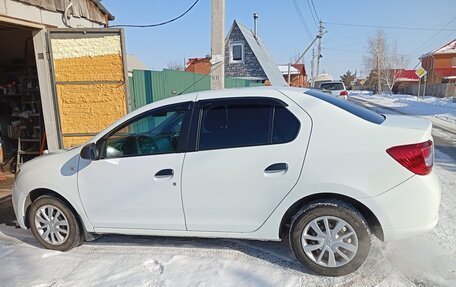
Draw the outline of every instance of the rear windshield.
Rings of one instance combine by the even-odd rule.
[[[322,83],[320,86],[321,89],[330,90],[344,90],[342,83]]]
[[[368,109],[357,105],[346,100],[315,90],[309,90],[303,93],[314,97],[329,103],[342,109],[356,116],[372,123],[379,124],[383,123],[385,119],[384,115],[379,114]]]

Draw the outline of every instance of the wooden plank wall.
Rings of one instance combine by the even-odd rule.
[[[107,15],[103,14],[97,6],[90,0],[73,0],[73,16],[79,18],[85,18],[89,20],[97,22],[101,24],[107,24]],[[64,12],[65,8],[69,2],[68,0],[14,0],[16,1],[26,3],[47,10],[55,12]]]

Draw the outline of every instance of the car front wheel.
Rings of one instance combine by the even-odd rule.
[[[371,244],[370,237],[370,231],[366,221],[360,213],[351,206],[343,202],[337,201],[322,201],[311,203],[300,210],[293,218],[290,233],[290,243],[293,251],[298,260],[305,266],[316,273],[327,276],[338,276],[348,274],[358,269],[364,262],[369,252]]]
[[[81,236],[79,225],[73,212],[63,201],[56,197],[46,195],[40,197],[32,203],[28,214],[28,218],[31,230],[34,236],[41,245],[48,249],[63,251],[67,251],[80,244]]]

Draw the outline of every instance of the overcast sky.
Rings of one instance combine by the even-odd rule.
[[[306,48],[318,31],[316,23],[320,17],[323,21],[327,32],[323,37],[321,67],[324,72],[332,74],[335,80],[347,70],[356,71],[366,76],[367,72],[363,66],[363,61],[368,39],[378,28],[365,26],[382,26],[392,44],[396,41],[399,52],[408,56],[411,69],[417,64],[419,56],[445,44],[456,38],[456,0],[379,0],[375,1],[337,0],[313,0],[317,16],[311,14],[312,0],[226,0],[226,34],[235,19],[249,27],[253,26],[253,12],[259,13],[259,32],[276,62],[280,64],[287,63]],[[157,28],[126,28],[127,52],[137,56],[151,69],[160,70],[167,67],[168,63],[195,57],[203,57],[210,52],[210,0],[200,0],[186,16],[172,23]],[[131,0],[127,1],[113,0],[106,0],[102,2],[117,19],[110,24],[152,24],[174,18],[190,7],[195,0]],[[310,75],[311,50],[305,55],[305,64]]]

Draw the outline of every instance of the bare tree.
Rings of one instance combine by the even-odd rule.
[[[177,60],[169,60],[167,63],[167,68],[171,70],[184,71],[185,69],[185,65],[179,61]]]
[[[368,45],[367,55],[364,59],[366,68],[371,71],[370,77],[374,77],[377,83],[377,93],[382,92],[382,83],[386,85],[391,94],[393,87],[401,75],[401,71],[408,65],[408,58],[405,56],[398,53],[397,44],[396,42],[390,47],[387,40],[386,35],[383,30],[378,30],[373,37],[369,38]]]
[[[386,70],[387,62],[387,44],[386,35],[384,31],[378,30],[373,37],[368,39],[368,48],[367,55],[364,59],[366,67],[371,70],[373,75],[377,81],[377,93],[381,93],[382,71]]]
[[[408,58],[404,55],[399,54],[397,48],[397,42],[395,42],[392,47],[387,57],[387,67],[383,72],[382,79],[388,87],[390,93],[392,93],[392,89],[399,78],[401,77],[402,71],[408,64]]]

